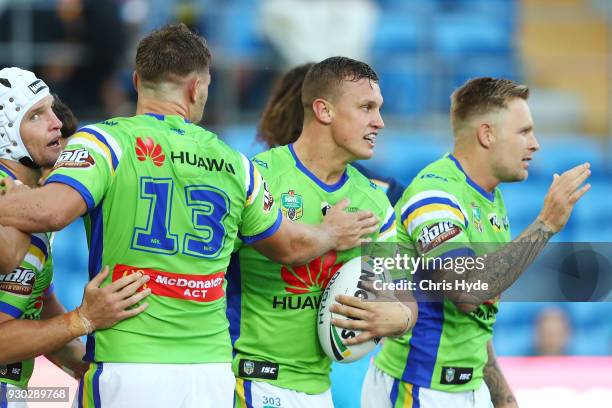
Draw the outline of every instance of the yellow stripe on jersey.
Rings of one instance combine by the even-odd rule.
[[[257,198],[262,182],[262,177],[257,169],[258,168],[254,168],[253,177],[254,188],[250,196],[248,197],[247,198],[245,207],[251,205],[253,201]]]
[[[95,136],[85,132],[77,132],[70,140],[70,145],[79,144],[94,150],[105,158],[110,170],[112,175],[114,175],[114,170],[111,152],[107,146],[96,138]]]
[[[422,222],[413,222],[416,220],[428,221],[435,218],[451,218],[455,219],[464,225],[466,220],[464,214],[459,210],[447,204],[427,204],[415,210],[404,220],[403,225],[406,230],[409,234]]]
[[[24,259],[24,261],[29,263],[41,271],[46,260],[46,256],[37,246],[31,245]]]

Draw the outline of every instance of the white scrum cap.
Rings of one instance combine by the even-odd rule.
[[[23,142],[19,131],[21,122],[25,114],[32,106],[50,94],[48,86],[31,72],[15,67],[0,69],[0,158],[19,161],[27,165],[34,164],[32,159]]]

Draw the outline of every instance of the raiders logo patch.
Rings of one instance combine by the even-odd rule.
[[[81,148],[82,149],[70,150],[65,150],[59,157],[54,167],[54,170],[60,168],[88,168],[94,166],[95,162],[94,158],[90,155],[89,150]]]
[[[449,221],[444,221],[432,225],[426,226],[421,232],[418,238],[418,242],[421,253],[426,253],[445,242],[450,240],[461,233],[461,229]]]
[[[263,201],[263,206],[264,212],[268,213],[271,209],[274,203],[274,199],[269,190],[268,184],[265,180],[263,183],[264,194]]]
[[[35,281],[35,272],[32,270],[19,267],[12,273],[4,275],[0,275],[0,290],[14,295],[27,297],[31,295]]]

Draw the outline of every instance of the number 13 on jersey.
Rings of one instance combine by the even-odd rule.
[[[230,200],[225,192],[216,187],[208,185],[193,185],[184,187],[184,204],[186,209],[191,211],[191,224],[182,231],[171,231],[171,225],[173,206],[174,180],[170,178],[163,178],[141,177],[138,196],[149,204],[146,225],[134,229],[131,248],[141,251],[167,255],[174,255],[180,251],[186,255],[201,258],[218,258],[226,236],[223,222],[230,211]]]

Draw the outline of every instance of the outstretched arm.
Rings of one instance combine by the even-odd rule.
[[[367,236],[377,231],[379,220],[371,211],[361,211],[349,214],[345,210],[349,203],[346,198],[328,210],[323,223],[315,226],[293,222],[283,219],[281,226],[273,235],[252,244],[254,248],[273,261],[286,265],[295,264],[304,264],[317,257],[331,250],[346,250],[360,245]]]
[[[144,303],[133,309],[128,309],[149,294],[150,290],[137,291],[149,278],[138,273],[126,276],[102,288],[99,287],[108,274],[107,267],[86,285],[83,303],[75,310],[49,319],[41,320],[23,320],[17,319],[13,316],[0,312],[0,364],[7,364],[31,358],[54,351],[66,344],[74,338],[91,333],[95,330],[109,327],[119,321],[135,315],[143,311],[149,304]]]
[[[510,244],[505,246],[498,251],[487,255],[484,261],[484,268],[470,270],[462,274],[458,274],[451,270],[434,271],[434,278],[439,281],[445,280],[450,281],[459,279],[469,283],[487,282],[488,288],[484,290],[468,292],[454,291],[445,292],[446,296],[456,303],[463,312],[469,313],[480,304],[499,295],[516,281],[544,248],[552,236],[563,228],[572,212],[575,204],[590,188],[590,184],[582,185],[591,174],[588,163],[576,167],[564,173],[560,176],[555,174],[553,181],[545,199],[543,207],[537,219]]]
[[[58,231],[86,212],[87,206],[81,195],[70,186],[59,183],[51,183],[40,188],[12,193],[0,198],[0,225],[13,227],[26,233]]]

